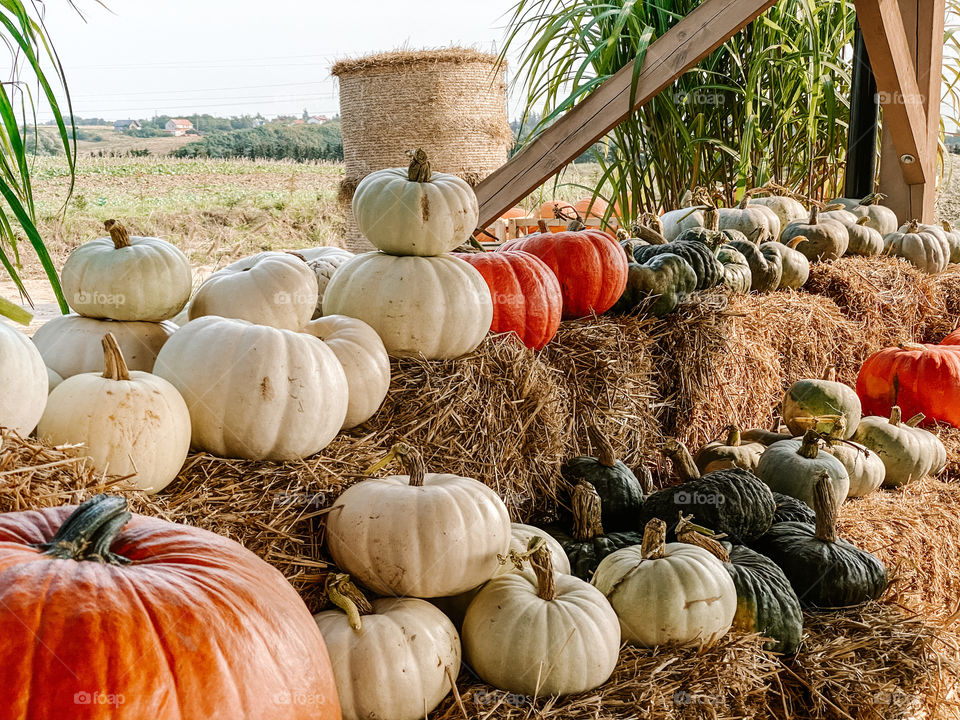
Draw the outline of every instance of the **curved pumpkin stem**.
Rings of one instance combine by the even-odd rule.
[[[864,206],[868,206],[878,204],[881,200],[886,198],[887,196],[881,193],[878,192],[869,194],[859,201],[859,205]]]
[[[534,536],[529,540],[527,551],[529,555],[531,564],[537,579],[537,596],[548,602],[556,598],[555,576],[552,558],[544,538],[539,536]]]
[[[431,167],[426,153],[421,149],[417,149],[414,153],[410,164],[408,168],[408,180],[412,182],[424,183],[429,182],[432,176]]]
[[[738,206],[738,209],[746,209],[752,196],[756,191],[756,189],[749,189],[744,192],[744,194]]]
[[[704,211],[704,227],[709,230],[714,231],[719,231],[719,213],[716,207],[710,207]]]
[[[356,633],[362,629],[362,616],[375,613],[373,606],[352,581],[349,575],[345,573],[331,573],[327,575],[325,586],[325,592],[331,603],[346,613],[350,626]]]
[[[808,225],[817,225],[819,221],[819,217],[820,209],[816,204],[812,204],[810,210],[808,221]]]
[[[119,249],[131,246],[130,238],[126,228],[117,221],[113,219],[109,219],[104,222],[104,227],[109,233],[114,244],[115,249]]]
[[[610,468],[614,466],[617,458],[613,447],[609,440],[595,425],[592,424],[587,427],[587,432],[591,442],[595,449],[596,457],[600,464],[605,467]]]
[[[828,473],[822,473],[816,483],[814,490],[814,511],[816,516],[815,537],[824,542],[835,543],[837,539],[836,524],[838,509],[838,503],[830,483]]]
[[[385,456],[376,463],[367,468],[364,474],[371,475],[387,466],[396,459],[400,461],[403,468],[409,477],[409,485],[415,487],[423,486],[425,474],[425,468],[422,457],[416,449],[404,442],[398,442],[393,445]]]
[[[61,526],[53,538],[48,542],[36,545],[46,556],[57,559],[69,559],[77,561],[91,561],[115,565],[130,564],[130,560],[109,550],[122,529],[132,517],[126,498],[100,494],[81,504]]]
[[[601,518],[601,499],[594,486],[587,481],[581,481],[576,484],[571,492],[571,507],[573,518],[572,536],[578,541],[584,542],[604,534]]]
[[[798,245],[805,242],[809,242],[809,238],[799,235],[790,240],[790,242],[786,245],[791,249],[796,249]]]
[[[855,224],[858,225],[864,226],[865,225],[869,222],[870,218],[866,216],[865,216],[858,219]]]
[[[693,515],[685,516],[681,513],[680,518],[675,530],[677,538],[680,542],[697,546],[708,551],[723,562],[729,562],[730,558],[727,550],[717,539],[723,535],[717,535],[702,527],[691,522]]]
[[[915,428],[919,426],[926,418],[925,413],[919,412],[906,421],[906,426]]]
[[[681,481],[685,481],[698,479],[701,475],[689,451],[683,443],[674,438],[667,438],[664,445],[663,451],[666,456],[670,458],[677,473]]]
[[[117,342],[113,334],[109,332],[102,339],[105,371],[102,377],[117,381],[128,381],[131,379],[127,365]]]
[[[666,531],[667,527],[664,521],[658,518],[653,518],[645,526],[641,548],[642,559],[649,560],[664,558],[665,550]]]

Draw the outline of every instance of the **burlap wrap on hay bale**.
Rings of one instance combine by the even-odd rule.
[[[434,170],[459,175],[473,186],[506,161],[513,139],[507,117],[505,67],[497,68],[497,56],[465,48],[449,48],[437,50],[388,52],[337,62],[331,71],[339,80],[345,175],[341,188],[341,200],[349,201],[359,181],[375,170],[409,165],[411,151],[422,147],[427,153]],[[357,230],[352,213],[347,211],[347,241],[349,249],[372,249]]]

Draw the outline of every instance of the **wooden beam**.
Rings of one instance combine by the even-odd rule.
[[[926,116],[926,147],[924,171],[928,182],[921,184],[908,184],[901,173],[894,132],[885,121],[881,147],[880,191],[888,196],[884,203],[896,212],[903,222],[915,218],[932,223],[936,196],[937,161],[940,118],[940,89],[942,65],[945,6],[944,0],[898,0],[913,63],[916,69],[917,83],[924,97],[923,105]]]
[[[532,142],[477,186],[476,191],[480,205],[479,227],[485,227],[563,167],[571,162],[643,104],[647,102],[773,4],[776,0],[704,0],[700,5],[649,46],[632,93],[634,68],[632,64],[622,69],[545,130]]]
[[[906,184],[923,184],[933,177],[928,172],[929,164],[927,134],[927,115],[923,104],[930,88],[920,89],[914,59],[898,0],[855,0],[857,14],[877,84],[883,116],[884,127],[888,129],[896,152],[896,160]],[[905,0],[915,4],[921,0]]]

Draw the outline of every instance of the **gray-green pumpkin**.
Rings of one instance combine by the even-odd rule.
[[[751,272],[751,290],[757,292],[769,292],[778,289],[782,275],[782,260],[779,254],[762,252],[760,246],[749,241],[737,240],[731,240],[729,246],[735,249],[745,257]]]
[[[760,442],[742,442],[740,428],[735,425],[727,427],[724,437],[707,443],[698,450],[694,457],[694,462],[701,473],[705,474],[718,470],[738,467],[753,472],[766,447]]]
[[[899,229],[884,236],[884,254],[903,258],[922,271],[929,274],[935,274],[945,270],[950,260],[951,250],[945,234],[938,228],[931,226],[923,226],[914,220]]]
[[[661,317],[673,311],[697,287],[697,276],[693,268],[680,256],[670,253],[662,253],[652,257],[644,263],[628,262],[628,274],[626,287],[621,297],[611,310],[612,313],[627,313],[644,306],[647,312],[657,317]]]
[[[819,216],[820,212],[818,206],[812,206],[807,222],[795,221],[787,225],[781,234],[780,241],[786,243],[799,236],[806,238],[807,242],[799,244],[796,248],[811,261],[827,260],[839,258],[846,252],[849,242],[847,229],[841,222],[831,219],[821,220]]]
[[[866,217],[868,226],[876,230],[883,236],[896,230],[898,222],[896,215],[893,210],[878,203],[886,197],[879,193],[872,193],[861,199],[839,198],[830,201],[831,204],[838,204],[857,217]]]
[[[849,440],[844,442],[832,441],[826,443],[822,449],[837,458],[846,469],[849,477],[849,487],[847,497],[859,497],[867,495],[877,490],[883,482],[885,477],[885,467],[879,455],[863,445]]]
[[[781,278],[778,288],[799,289],[809,280],[810,266],[808,258],[802,253],[796,249],[799,244],[807,241],[803,236],[797,236],[785,244],[778,242],[765,242],[760,245],[760,252],[768,257],[772,254],[779,255],[781,263]]]
[[[751,290],[752,280],[752,272],[747,260],[742,253],[730,245],[722,245],[717,252],[717,257],[723,267],[723,285],[734,294],[746,294]]]
[[[794,439],[773,444],[766,448],[757,465],[756,475],[774,491],[792,496],[812,506],[814,498],[814,488],[820,477],[826,473],[838,504],[848,496],[850,481],[846,468],[840,461],[821,447],[821,442],[816,432],[811,429],[800,439]]]
[[[910,483],[928,475],[935,476],[943,470],[946,464],[946,451],[938,437],[927,431],[914,426],[923,420],[923,415],[919,415],[905,422],[902,421],[900,408],[894,405],[889,418],[874,416],[864,417],[852,439],[872,450],[879,456],[885,467],[883,487],[896,487]]]
[[[814,429],[823,424],[824,420],[840,416],[844,421],[835,423],[836,431],[834,435],[840,439],[848,439],[853,436],[861,420],[862,410],[860,399],[851,387],[836,381],[836,369],[828,366],[825,370],[821,379],[803,379],[794,383],[785,394],[782,404],[782,416],[790,432],[795,436],[801,435],[809,429]]]

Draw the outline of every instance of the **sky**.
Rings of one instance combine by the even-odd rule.
[[[207,113],[224,116],[259,112],[266,116],[308,112],[332,116],[338,112],[336,85],[328,70],[338,59],[402,47],[416,49],[464,45],[486,50],[498,50],[503,38],[506,15],[516,0],[270,0],[266,3],[243,0],[104,0],[109,11],[92,0],[75,0],[86,22],[63,0],[45,2],[47,26],[65,69],[76,116],[112,119],[151,117],[155,114]],[[41,113],[41,122],[51,115]]]

